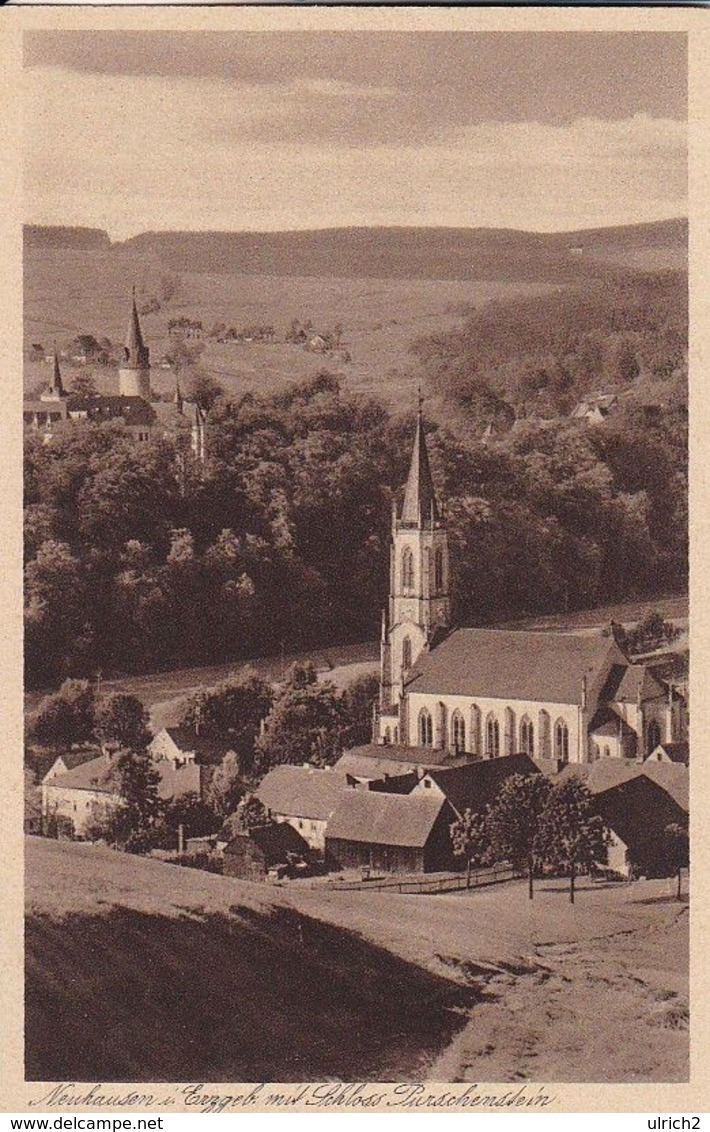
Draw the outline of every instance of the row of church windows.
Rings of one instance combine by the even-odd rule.
[[[538,715],[538,745],[536,753],[535,738],[535,724],[527,714],[523,716],[517,729],[515,714],[512,709],[506,708],[504,714],[503,750],[505,754],[525,753],[532,757],[536,754],[541,758],[552,758],[551,739],[554,738],[554,758],[565,763],[569,758],[569,727],[563,719],[558,719],[552,730],[550,714],[542,708]],[[481,712],[477,705],[471,707],[469,745],[466,741],[466,720],[459,710],[452,712],[449,729],[449,745],[455,750],[493,758],[501,755],[501,732],[500,721],[494,712],[488,712],[483,729]],[[419,746],[430,747],[434,746],[434,728],[432,714],[426,707],[419,712],[418,725]]]
[[[404,593],[414,593],[415,585],[414,555],[410,547],[405,547],[402,552],[401,561],[401,588]],[[443,552],[441,548],[437,548],[434,555],[434,592],[441,592],[444,587],[444,563]],[[427,549],[426,553],[428,558],[429,553]]]

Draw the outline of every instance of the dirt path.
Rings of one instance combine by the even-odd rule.
[[[687,947],[687,907],[679,906],[678,914],[665,925],[640,926],[582,942],[540,944],[534,951],[540,967],[534,974],[518,976],[502,973],[488,980],[482,1002],[471,1010],[471,1020],[432,1067],[428,1078],[435,1081],[559,1081],[580,1082],[687,1081],[689,1073],[688,1046],[688,982],[683,969]]]

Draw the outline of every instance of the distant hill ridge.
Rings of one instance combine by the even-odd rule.
[[[279,232],[193,231],[144,232],[125,241],[112,243],[106,232],[97,229],[26,226],[25,248],[96,250],[156,255],[163,264],[177,270],[284,276],[461,279],[548,278],[565,283],[590,278],[590,261],[607,269],[684,268],[687,259],[688,220],[680,218],[643,224],[557,233],[536,233],[509,229],[473,228],[361,227]]]

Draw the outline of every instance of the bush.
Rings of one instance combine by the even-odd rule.
[[[223,863],[221,858],[209,853],[205,851],[200,851],[192,853],[187,853],[179,854],[169,859],[169,863],[190,868],[198,869],[217,874],[222,875],[223,871]]]

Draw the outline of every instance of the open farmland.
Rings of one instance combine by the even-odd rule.
[[[549,283],[468,280],[287,277],[181,271],[179,291],[159,312],[141,316],[142,327],[151,352],[153,388],[160,394],[174,390],[174,378],[169,370],[159,368],[159,360],[169,349],[168,320],[182,316],[201,320],[207,332],[219,322],[238,328],[257,323],[274,325],[277,336],[275,343],[221,343],[209,338],[200,363],[235,397],[249,391],[271,393],[326,369],[339,373],[350,393],[379,396],[393,404],[412,402],[416,395],[415,380],[410,373],[409,345],[414,338],[454,326],[467,306],[495,299],[548,291]],[[82,332],[120,343],[125,335],[131,286],[136,283],[140,301],[157,292],[163,268],[154,256],[118,250],[107,252],[29,249],[25,257],[25,344],[37,342],[50,349],[54,339],[65,342]],[[315,332],[343,326],[343,345],[352,359],[347,363],[282,341],[293,319],[312,321]],[[47,379],[47,364],[27,362],[25,368],[25,390],[30,391]],[[106,392],[116,391],[116,370],[92,367],[98,385]],[[70,385],[73,371],[67,363],[64,377]]]
[[[523,882],[435,897],[330,891],[326,884],[268,888],[83,845],[27,840],[27,1065],[30,1079],[217,1080],[423,1080],[671,1081],[688,1079],[688,907],[671,899],[665,880],[606,886],[581,884],[576,905],[569,905],[565,882],[542,882],[531,905]]]

